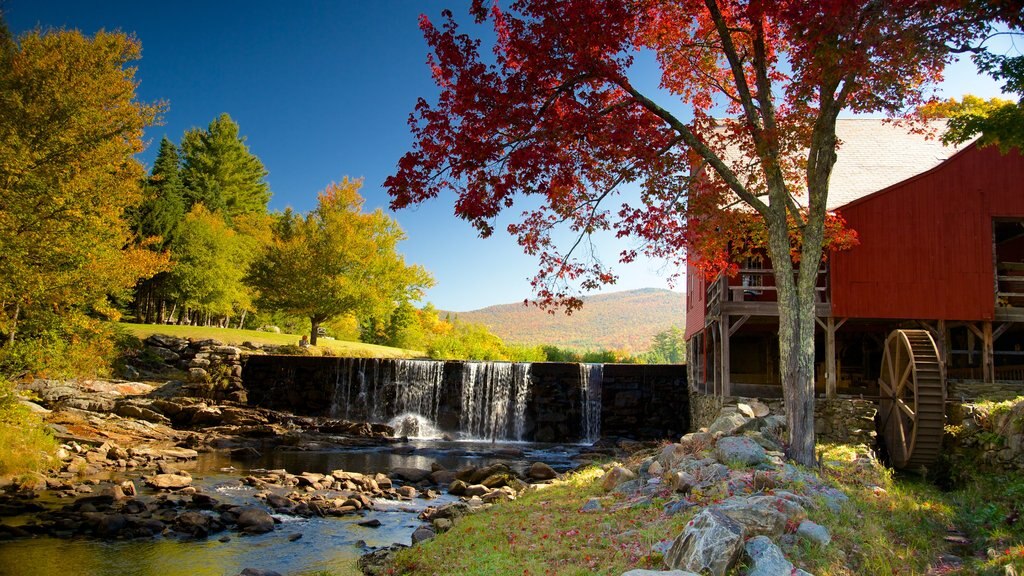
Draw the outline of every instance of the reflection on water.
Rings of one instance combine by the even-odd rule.
[[[340,574],[354,573],[354,560],[369,549],[397,543],[409,544],[411,533],[420,522],[415,514],[425,507],[455,500],[447,495],[432,501],[392,502],[378,501],[378,509],[359,516],[308,519],[278,516],[282,523],[273,532],[255,537],[225,531],[205,540],[180,540],[175,537],[106,542],[88,539],[37,538],[0,542],[0,575],[23,576],[186,576],[231,576],[248,567],[275,570],[287,575],[327,570]],[[254,461],[233,461],[223,454],[202,454],[192,470],[197,485],[222,502],[254,504],[253,489],[239,486],[237,480],[253,468],[285,469],[293,473],[308,471],[324,473],[339,469],[362,473],[385,472],[397,467],[430,468],[435,462],[451,470],[469,464],[480,466],[500,461],[522,471],[533,461],[542,460],[563,471],[572,465],[573,450],[560,447],[515,444],[524,456],[511,458],[494,453],[509,446],[458,442],[414,442],[399,448],[364,448],[314,452],[275,450]],[[357,523],[374,518],[381,522],[380,528],[366,528]],[[226,474],[219,469],[233,465],[237,470]],[[290,543],[288,537],[301,532],[302,538]],[[218,538],[227,535],[231,541],[221,543]]]

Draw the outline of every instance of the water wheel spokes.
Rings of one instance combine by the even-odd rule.
[[[926,330],[896,330],[891,333],[885,343],[879,381],[881,433],[892,464],[896,468],[909,468],[928,465],[934,462],[941,450],[944,424],[945,383],[944,372],[935,342]]]

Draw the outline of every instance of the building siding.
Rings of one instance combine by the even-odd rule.
[[[998,217],[1024,218],[1024,158],[1017,151],[1002,156],[995,147],[981,148],[972,145],[932,170],[844,206],[838,210],[846,219],[849,226],[858,232],[860,244],[852,249],[831,255],[831,292],[833,315],[837,317],[902,319],[993,320],[995,307],[992,220]]]

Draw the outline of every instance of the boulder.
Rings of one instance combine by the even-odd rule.
[[[741,413],[749,418],[762,418],[768,416],[770,411],[769,407],[761,401],[755,399],[751,399],[737,404],[737,410]]]
[[[282,576],[280,573],[272,570],[268,570],[252,568],[247,568],[241,571],[237,576]]]
[[[717,506],[717,510],[726,515],[744,527],[745,534],[749,536],[758,535],[777,537],[784,532],[787,521],[798,522],[806,518],[806,512],[800,504],[775,495],[743,497],[737,496],[726,499]]]
[[[687,494],[699,483],[692,474],[685,472],[677,471],[669,473],[667,480],[668,485],[671,490],[685,494]]]
[[[430,473],[430,479],[433,484],[442,485],[449,485],[456,481],[456,471],[452,470],[438,470]]]
[[[797,531],[798,536],[822,546],[827,546],[831,540],[831,536],[829,532],[825,527],[808,520],[804,520],[799,525]]]
[[[140,405],[123,403],[125,404],[118,404],[115,408],[114,413],[122,417],[136,419],[159,424],[170,425],[170,420],[162,414],[151,409]]]
[[[468,480],[462,476],[464,472],[460,471],[457,477],[466,481],[470,484],[482,484],[484,480],[495,475],[506,474],[512,474],[512,472],[507,465],[499,463],[484,467],[473,471]]]
[[[755,466],[767,460],[767,455],[764,449],[755,441],[746,437],[727,436],[719,439],[716,444],[715,453],[718,460],[724,464],[739,464],[745,466]]]
[[[467,486],[463,493],[463,495],[470,498],[475,496],[479,497],[484,495],[491,491],[489,488],[483,485],[479,484],[475,484]]]
[[[433,528],[428,525],[421,525],[411,534],[411,541],[413,545],[434,538],[436,534]]]
[[[430,470],[426,469],[403,467],[399,467],[392,470],[392,475],[407,482],[416,483],[423,481],[430,476],[431,472]]]
[[[148,345],[166,348],[179,352],[188,347],[188,340],[181,338],[168,335],[158,334],[153,334],[146,338],[144,342]]]
[[[757,536],[746,542],[745,549],[747,556],[752,560],[753,567],[747,572],[747,576],[772,576],[789,575],[793,573],[794,567],[785,557],[779,548],[767,536]]]
[[[628,469],[621,466],[615,466],[605,473],[602,482],[602,487],[606,492],[614,489],[622,484],[636,479],[636,474]]]
[[[272,531],[274,530],[274,519],[267,511],[261,508],[253,507],[244,507],[239,511],[236,523],[240,531],[252,534],[260,534]]]
[[[123,530],[128,526],[128,519],[122,514],[106,514],[101,517],[95,526],[95,531],[96,535],[102,538],[115,538]]]
[[[534,462],[530,467],[527,473],[528,477],[533,480],[542,481],[557,478],[557,472],[548,465],[542,462]]]
[[[468,487],[464,481],[456,479],[449,486],[448,492],[452,495],[457,496],[461,496],[465,495]]]
[[[713,509],[705,509],[695,517],[675,540],[665,558],[667,568],[687,570],[700,573],[706,570],[713,576],[724,576],[739,560],[743,547],[745,534],[743,527],[724,514]]]
[[[663,447],[658,457],[658,462],[662,465],[664,469],[671,469],[677,465],[687,454],[686,448],[683,444],[677,443],[669,444]]]
[[[192,478],[188,476],[176,474],[158,474],[146,479],[146,484],[152,487],[162,490],[176,490],[184,488],[192,484]]]
[[[211,518],[200,512],[191,511],[183,513],[176,518],[174,522],[174,527],[176,531],[191,535],[198,538],[207,536],[210,530]]]
[[[723,413],[708,427],[708,432],[713,434],[719,432],[727,436],[735,434],[743,428],[751,419],[737,412]]]
[[[659,571],[640,569],[634,569],[622,574],[622,576],[699,576],[692,572],[680,570]]]

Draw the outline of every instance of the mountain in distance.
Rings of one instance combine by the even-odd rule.
[[[468,312],[450,312],[451,316],[463,321],[483,324],[507,343],[534,345],[544,344],[581,350],[615,349],[640,354],[649,349],[653,336],[674,326],[684,329],[686,294],[654,287],[584,297],[584,306],[569,316],[559,310],[553,315],[532,305],[527,306],[522,303],[496,305]]]

